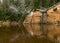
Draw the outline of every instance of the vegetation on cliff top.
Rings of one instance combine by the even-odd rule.
[[[30,11],[34,9],[38,9],[39,8],[40,9],[42,7],[48,8],[56,3],[58,3],[60,0],[42,0],[44,1],[40,0],[4,0],[0,1],[0,20],[6,21],[4,20],[16,21],[20,21],[18,20],[23,21],[25,17],[29,12],[30,14]]]

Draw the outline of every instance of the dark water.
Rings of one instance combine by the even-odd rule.
[[[60,40],[60,26],[54,25],[47,25],[33,24],[24,24],[24,27],[23,25],[19,26],[15,26],[7,27],[0,27],[0,43],[58,43]]]

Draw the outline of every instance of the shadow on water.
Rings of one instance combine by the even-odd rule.
[[[47,25],[33,24],[24,24],[24,27],[23,25],[17,26],[13,27],[15,26],[7,27],[0,27],[0,43],[58,43],[60,40],[60,34],[59,36],[60,32],[60,28],[59,30],[60,26],[54,25]]]

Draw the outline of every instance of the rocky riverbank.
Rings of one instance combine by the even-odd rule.
[[[0,21],[0,27],[5,26],[7,27],[12,26],[18,26],[19,24],[19,22],[15,21],[11,21],[7,20],[5,21]]]

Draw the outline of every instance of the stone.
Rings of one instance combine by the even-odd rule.
[[[27,16],[25,19],[23,23],[40,23],[41,22],[41,18],[42,14],[39,10],[35,10],[37,11],[33,11],[28,15]]]
[[[57,23],[57,21],[60,21],[60,3],[58,3],[48,9],[47,12],[47,16],[48,14],[47,18],[47,22],[52,23]]]

